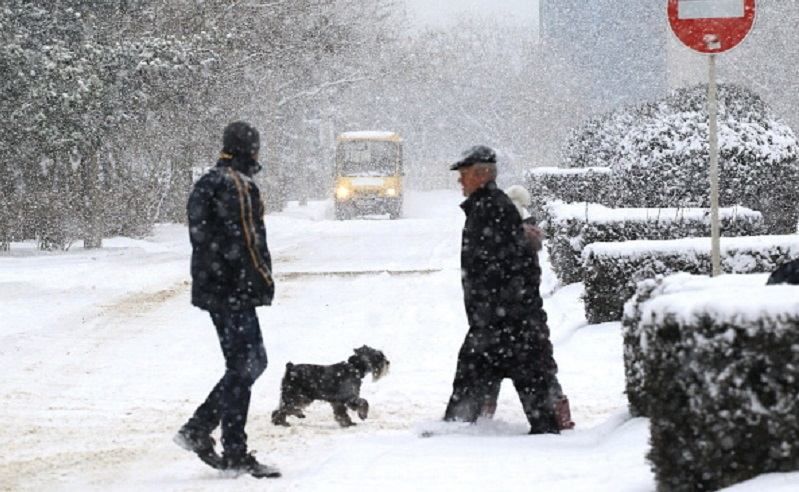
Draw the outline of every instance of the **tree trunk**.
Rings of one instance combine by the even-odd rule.
[[[193,185],[193,170],[194,154],[188,145],[183,147],[183,152],[173,162],[176,167],[173,169],[171,191],[173,206],[169,221],[176,223],[187,223],[186,208],[186,204]]]
[[[84,232],[84,249],[94,249],[102,247],[102,237],[103,233],[102,214],[99,180],[99,168],[98,151],[92,150],[89,155],[88,161],[86,164],[86,171],[84,185],[84,191],[85,195],[84,204],[84,215],[86,228]]]

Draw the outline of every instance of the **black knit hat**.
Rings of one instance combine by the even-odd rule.
[[[460,160],[450,166],[450,170],[456,170],[473,165],[473,164],[484,163],[493,164],[497,161],[495,151],[488,147],[481,145],[476,145],[466,150],[462,155]]]
[[[223,152],[235,156],[244,156],[251,157],[257,154],[260,148],[260,139],[259,132],[252,126],[248,123],[241,121],[237,121],[227,125],[223,133]]]

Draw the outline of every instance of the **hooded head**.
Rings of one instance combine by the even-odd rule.
[[[251,176],[260,170],[261,166],[257,162],[260,149],[260,136],[258,131],[253,126],[246,122],[242,121],[236,121],[227,125],[223,133],[223,156],[232,159],[234,167],[241,172]]]
[[[248,123],[241,121],[238,121],[228,124],[223,133],[223,152],[234,157],[242,156],[256,158],[260,149],[260,139],[259,132],[252,126]]]

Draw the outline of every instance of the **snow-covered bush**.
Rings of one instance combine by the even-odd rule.
[[[711,238],[686,238],[660,241],[629,241],[621,243],[594,243],[587,246],[583,253],[583,262],[585,290],[584,295],[586,317],[591,324],[621,319],[625,302],[633,296],[639,281],[677,272],[685,272],[697,274],[710,274],[712,269],[710,254]],[[721,238],[721,270],[726,273],[759,273],[772,271],[781,263],[799,257],[799,236],[795,235],[761,236]]]
[[[593,117],[580,126],[570,132],[563,149],[563,162],[565,168],[576,168],[605,167],[613,163],[618,156],[618,147],[621,139],[636,124],[636,120],[650,105],[625,107],[618,110]]]
[[[625,108],[592,120],[580,131],[574,132],[566,147],[566,166],[608,166],[612,167],[611,182],[601,203],[616,207],[709,207],[708,151],[706,85],[677,89],[668,97],[657,103]],[[720,85],[719,90],[719,136],[720,202],[723,207],[739,204],[762,212],[769,233],[778,234],[795,232],[799,210],[799,191],[795,185],[799,180],[799,146],[794,132],[785,124],[777,119],[759,96],[747,89],[733,85]]]
[[[635,295],[624,306],[622,325],[624,348],[625,384],[630,413],[634,416],[649,416],[647,407],[650,399],[646,397],[644,390],[646,376],[644,362],[645,353],[649,348],[648,342],[642,335],[641,325],[643,306],[650,300],[657,296],[679,292],[698,291],[722,286],[749,287],[765,285],[770,273],[752,274],[729,274],[716,277],[697,275],[682,272],[667,276],[644,280],[638,283]]]
[[[574,202],[587,202],[602,203],[603,195],[610,181],[610,168],[606,167],[572,168],[540,167],[528,170],[525,174],[526,185],[531,194],[532,202],[530,206],[530,213],[539,221],[544,220],[546,212],[545,206],[549,201],[557,200],[569,203]]]
[[[586,245],[596,242],[616,242],[634,240],[661,240],[710,235],[710,209],[694,208],[679,209],[675,208],[649,209],[645,208],[611,209],[598,204],[553,202],[546,206],[546,232],[549,238],[548,249],[553,270],[563,284],[583,281],[582,253]],[[749,236],[762,234],[764,230],[761,213],[742,207],[720,208],[721,232],[723,236]]]
[[[682,276],[647,288],[634,308],[640,348],[640,365],[645,375],[642,386],[646,401],[646,412],[650,418],[651,448],[648,457],[653,466],[659,490],[716,490],[764,473],[799,470],[799,401],[796,390],[799,381],[799,287],[785,285],[765,286],[765,276],[737,279],[724,276],[713,279]]]

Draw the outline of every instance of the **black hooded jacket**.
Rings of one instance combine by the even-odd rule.
[[[197,181],[190,195],[187,208],[190,237],[192,248],[191,270],[192,280],[192,304],[202,309],[210,311],[238,310],[271,304],[274,294],[274,283],[271,271],[271,259],[266,240],[266,232],[263,219],[264,209],[257,186],[250,176],[260,168],[255,160],[241,157],[221,158],[217,164]]]
[[[541,271],[535,256],[523,232],[522,221],[516,208],[508,196],[492,181],[471,194],[461,205],[467,216],[462,236],[461,265],[465,307],[471,331],[490,335],[493,340],[516,339],[522,334],[530,335],[539,330],[545,331],[547,336],[546,318],[539,289]]]

